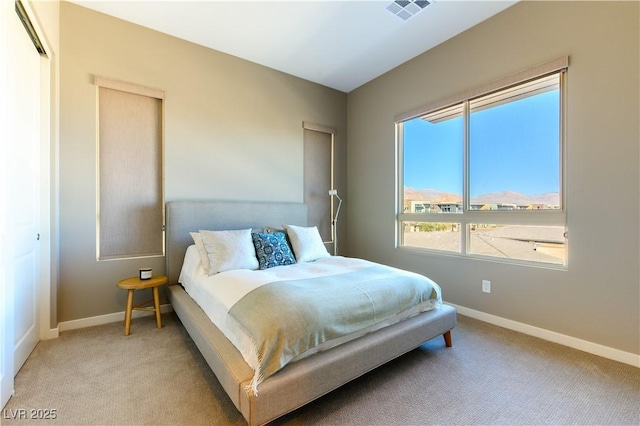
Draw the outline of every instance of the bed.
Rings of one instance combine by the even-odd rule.
[[[451,346],[451,330],[457,325],[455,308],[442,304],[393,324],[289,363],[274,374],[261,381],[257,393],[254,368],[250,367],[241,353],[178,282],[187,249],[194,243],[190,233],[200,230],[223,231],[228,230],[257,229],[284,224],[307,226],[307,205],[299,203],[274,203],[219,201],[175,201],[166,204],[166,273],[168,278],[167,295],[173,309],[235,406],[251,426],[265,424],[333,390],[367,372],[405,353],[438,336],[444,336],[444,345]]]

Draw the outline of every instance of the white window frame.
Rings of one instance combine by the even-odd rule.
[[[397,188],[396,207],[396,248],[412,251],[431,253],[440,255],[470,257],[505,263],[512,263],[556,269],[567,269],[567,250],[565,172],[565,133],[564,118],[566,114],[566,72],[568,68],[568,55],[559,58],[503,78],[457,96],[427,105],[399,115],[395,117],[396,137]],[[532,80],[556,73],[559,74],[560,93],[559,172],[560,209],[543,210],[519,210],[511,211],[497,210],[483,211],[470,209],[469,180],[469,142],[468,109],[469,101],[475,98]],[[464,123],[463,186],[463,213],[404,213],[404,184],[403,123],[433,111],[462,103],[465,117]],[[557,264],[489,256],[471,253],[469,246],[471,224],[521,225],[542,226],[565,226],[565,261],[563,265]],[[404,245],[403,222],[457,223],[461,225],[461,243],[460,252],[455,252]]]
[[[94,76],[94,82],[96,89],[96,186],[96,261],[108,261],[126,259],[163,257],[165,253],[164,225],[165,221],[164,210],[164,101],[165,94],[164,90],[152,88],[99,76]],[[159,135],[157,155],[135,159],[131,162],[105,165],[101,155],[101,134],[100,129],[101,123],[100,96],[102,88],[123,93],[128,95],[139,96],[160,101],[159,109],[160,119],[158,131]],[[132,222],[123,221],[122,227],[115,228],[118,234],[126,236],[127,244],[121,243],[112,244],[109,248],[109,254],[106,254],[101,239],[102,235],[114,230],[106,228],[102,221],[104,208],[102,200],[102,195],[101,169],[105,168],[114,174],[122,172],[125,176],[131,174],[136,175],[135,165],[140,162],[158,163],[158,175],[151,181],[136,182],[139,188],[143,183],[153,183],[158,190],[157,209],[147,216]],[[134,190],[126,196],[129,203],[137,195]],[[146,243],[138,244],[142,241],[148,242],[150,234],[158,245]],[[149,215],[156,220],[150,222],[158,228],[149,225]],[[121,172],[113,167],[122,168]]]

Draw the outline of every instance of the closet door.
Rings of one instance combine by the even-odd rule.
[[[40,56],[14,9],[14,2],[2,2],[2,25],[8,33],[3,35],[7,45],[5,51],[11,61],[2,63],[3,73],[7,79],[2,82],[5,102],[3,106],[4,134],[2,145],[2,216],[0,220],[3,236],[2,270],[3,306],[2,346],[12,348],[12,353],[2,352],[2,404],[8,399],[7,391],[13,388],[13,378],[39,341],[40,284],[39,239],[40,206],[40,118]]]
[[[12,147],[12,162],[9,168],[11,176],[10,194],[11,204],[9,222],[13,235],[13,265],[15,336],[15,374],[19,370],[39,340],[39,291],[40,281],[39,242],[40,238],[39,231],[40,209],[39,205],[40,159],[40,56],[16,15],[13,20],[16,39],[14,57],[20,71],[14,77],[15,105],[12,109],[14,114],[14,132],[11,143]]]

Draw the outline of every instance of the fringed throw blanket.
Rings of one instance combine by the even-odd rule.
[[[381,265],[376,265],[359,270],[336,275],[321,276],[316,278],[278,281],[263,285],[250,291],[231,307],[229,313],[242,327],[254,344],[258,362],[252,383],[252,390],[257,394],[259,383],[282,368],[290,361],[306,351],[322,343],[363,329],[396,316],[418,306],[416,313],[434,308],[441,303],[440,287],[424,276]]]

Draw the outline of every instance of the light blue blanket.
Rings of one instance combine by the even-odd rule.
[[[423,302],[433,301],[425,306],[425,311],[441,303],[440,288],[432,281],[421,275],[381,265],[377,265],[357,271],[302,280],[292,280],[273,282],[252,290],[236,303],[229,312],[241,325],[254,343],[259,361],[252,384],[252,389],[256,394],[259,383],[282,368],[295,357],[329,340],[356,332],[395,316]]]

